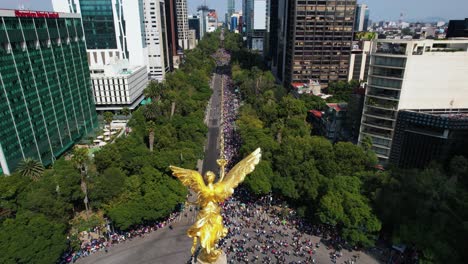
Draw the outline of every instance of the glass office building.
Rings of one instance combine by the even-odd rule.
[[[33,158],[46,165],[50,164],[85,135],[93,130],[97,125],[97,120],[86,54],[86,49],[81,20],[79,14],[71,14],[44,12],[9,10],[0,10],[0,128],[0,165],[4,174],[9,174],[15,170],[19,162],[26,158]]]
[[[115,31],[114,20],[112,5],[112,0],[81,0],[79,3],[82,16],[84,32],[87,37],[86,40],[87,47],[90,49],[117,49],[117,43]],[[125,25],[124,27],[120,30],[125,30]]]

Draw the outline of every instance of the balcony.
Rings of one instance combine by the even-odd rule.
[[[375,118],[366,116],[363,120],[363,124],[365,124],[372,127],[380,129],[391,130],[393,130],[393,123],[395,122],[388,120]]]
[[[407,45],[404,43],[399,43],[381,42],[377,42],[377,44],[376,53],[380,54],[399,55],[406,55],[406,49]]]
[[[382,99],[399,100],[400,95],[399,92],[395,91],[381,89],[375,88],[371,88],[367,93],[367,95],[370,96]]]
[[[385,99],[375,98],[368,97],[366,103],[366,105],[374,107],[381,108],[387,110],[396,110],[398,105],[398,101],[393,101]]]
[[[363,128],[362,132],[370,136],[375,137],[373,136],[383,138],[391,141],[392,135],[391,131],[384,130],[368,126],[367,124],[363,124]]]
[[[366,116],[383,119],[394,121],[396,120],[396,112],[389,110],[385,110],[369,107],[371,108],[367,108],[364,112],[365,117]]]

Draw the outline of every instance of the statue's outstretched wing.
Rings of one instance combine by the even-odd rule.
[[[169,166],[172,171],[174,176],[178,178],[182,183],[184,185],[196,192],[203,190],[206,186],[202,176],[196,171],[182,168],[174,166]]]
[[[256,165],[260,162],[261,154],[261,149],[257,147],[257,149],[237,164],[233,167],[222,181],[215,184],[215,189],[217,193],[223,200],[227,198],[233,194],[234,190],[240,183],[244,181],[245,177],[254,170]]]

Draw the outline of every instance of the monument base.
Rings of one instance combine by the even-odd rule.
[[[206,262],[199,259],[196,260],[198,261],[193,261],[192,264],[227,264],[227,257],[223,250],[221,254],[215,262]]]

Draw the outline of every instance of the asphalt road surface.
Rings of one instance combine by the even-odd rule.
[[[182,215],[172,224],[173,228],[172,230],[167,227],[158,230],[149,234],[142,238],[135,238],[131,241],[115,245],[109,249],[108,253],[102,252],[98,252],[87,257],[79,260],[75,263],[84,264],[153,264],[157,263],[166,264],[179,264],[187,263],[191,255],[190,250],[193,241],[186,235],[186,231],[195,220],[195,210],[190,211],[187,207],[187,216]]]
[[[213,171],[216,175],[220,171],[216,161],[219,157],[220,150],[219,147],[219,136],[221,121],[221,94],[222,78],[220,74],[215,74],[213,81],[213,93],[210,102],[210,109],[208,112],[208,126],[207,145],[205,149],[205,158],[203,164],[202,171],[203,175],[208,171]]]

